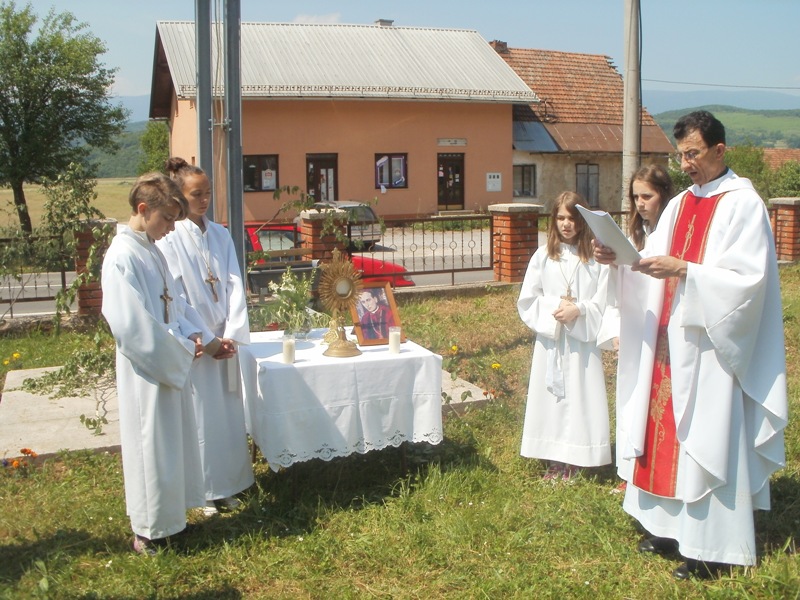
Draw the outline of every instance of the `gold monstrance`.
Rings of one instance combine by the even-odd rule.
[[[322,354],[333,357],[350,357],[360,355],[360,351],[355,343],[347,339],[344,327],[344,316],[357,301],[362,286],[361,275],[354,267],[351,261],[344,256],[338,249],[334,249],[332,260],[321,265],[322,272],[319,287],[319,293],[322,303],[333,315],[329,330],[323,338],[329,343],[328,349]]]

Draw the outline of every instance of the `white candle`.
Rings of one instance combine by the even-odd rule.
[[[389,328],[389,353],[400,353],[401,335],[401,327],[394,326]]]
[[[293,334],[287,334],[283,336],[282,355],[282,359],[283,363],[289,364],[294,363],[295,359],[295,339]]]

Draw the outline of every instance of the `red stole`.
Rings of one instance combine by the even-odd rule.
[[[677,439],[672,397],[669,349],[667,330],[674,298],[680,279],[672,276],[665,281],[664,295],[658,327],[650,399],[643,454],[636,459],[632,483],[637,487],[652,494],[665,497],[675,497],[677,477],[679,443]],[[711,222],[716,208],[724,193],[707,198],[699,198],[688,191],[681,200],[670,249],[669,255],[694,263],[702,263]]]

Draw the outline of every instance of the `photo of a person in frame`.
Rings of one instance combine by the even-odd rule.
[[[358,310],[362,333],[365,339],[387,339],[389,335],[389,327],[395,326],[395,321],[394,316],[381,288],[364,288],[359,296],[359,303]]]

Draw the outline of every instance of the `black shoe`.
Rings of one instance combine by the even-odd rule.
[[[700,561],[693,559],[687,559],[685,563],[676,568],[672,573],[674,578],[680,580],[685,580],[693,577],[704,580],[716,578],[720,576],[724,571],[730,571],[730,565],[722,563]]]
[[[678,548],[678,544],[676,540],[670,538],[652,537],[641,540],[637,547],[638,552],[643,553],[669,554],[677,552]]]

